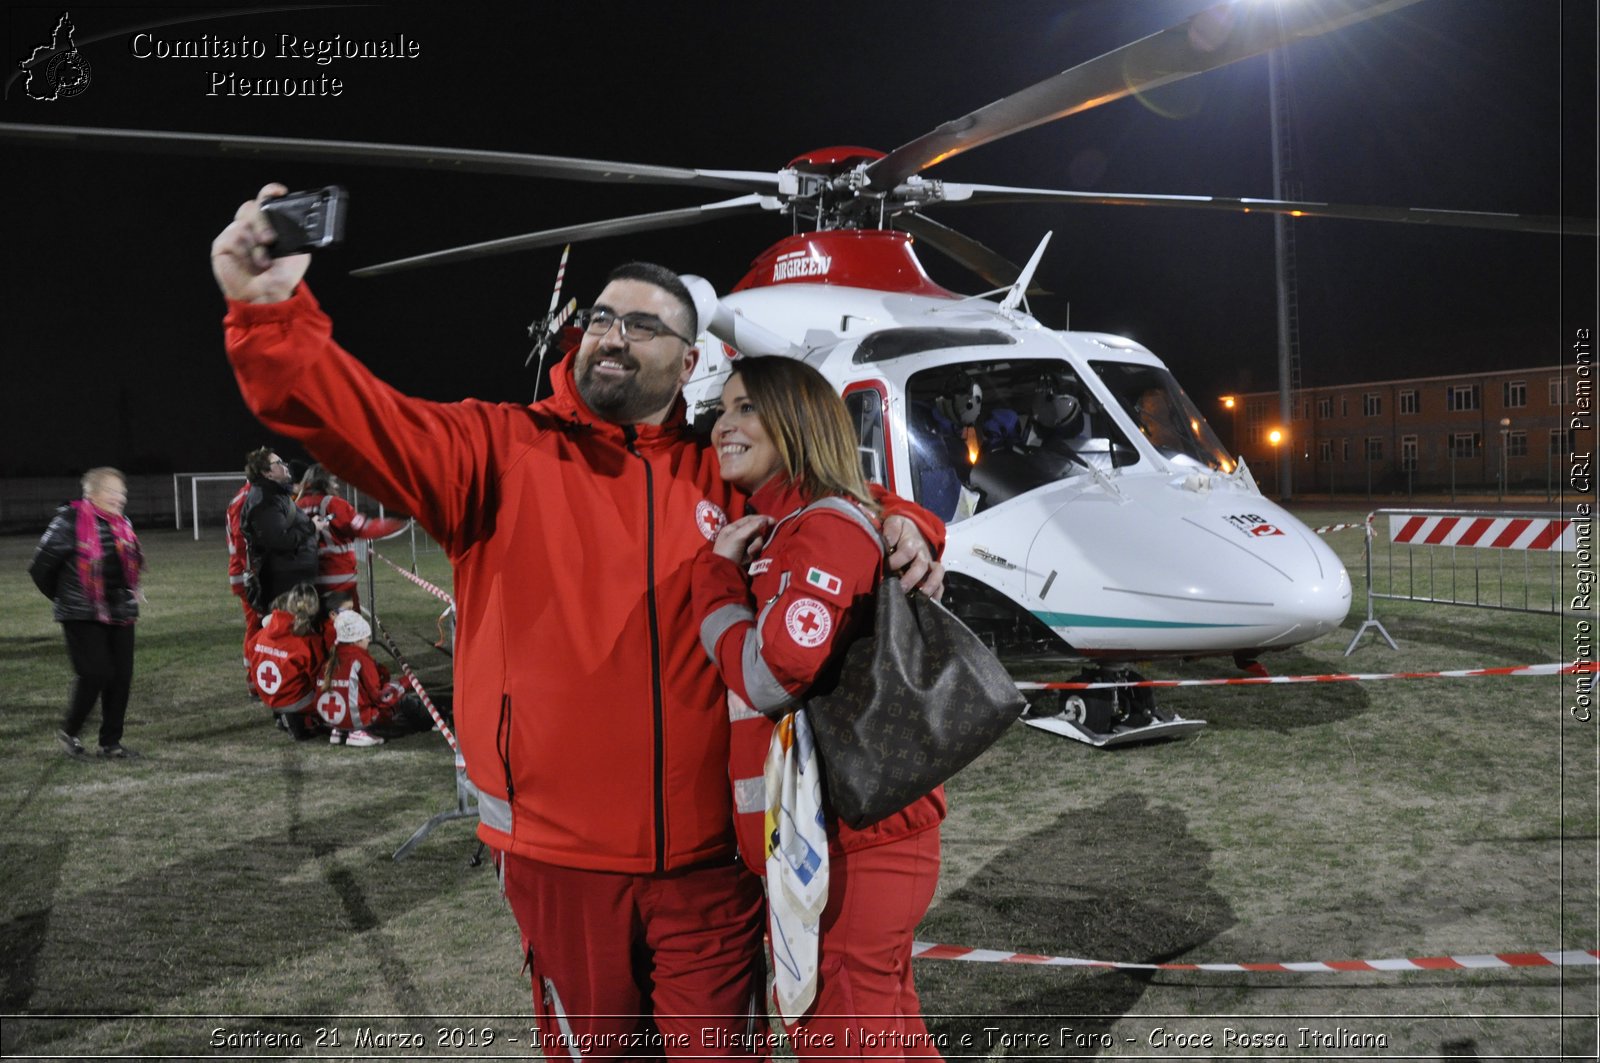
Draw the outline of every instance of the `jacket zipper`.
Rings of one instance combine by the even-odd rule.
[[[647,530],[647,613],[649,625],[652,684],[653,763],[654,784],[655,868],[658,872],[665,870],[664,724],[658,609],[655,588],[654,551],[655,545],[653,468],[636,447],[637,432],[631,424],[623,427],[627,450],[642,462],[645,474]]]
[[[496,751],[501,760],[503,769],[507,803],[512,804],[515,795],[513,778],[510,761],[511,723],[511,698],[509,693],[502,693],[499,719],[497,723]]]

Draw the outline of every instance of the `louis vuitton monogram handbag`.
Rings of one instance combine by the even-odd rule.
[[[849,645],[837,685],[828,693],[809,698],[805,706],[822,764],[828,801],[835,815],[853,828],[861,828],[894,813],[937,787],[988,748],[1021,714],[1027,702],[993,653],[946,608],[922,595],[904,593],[897,579],[886,574],[877,587],[874,630]]]

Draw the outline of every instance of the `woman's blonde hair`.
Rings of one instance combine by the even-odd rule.
[[[303,582],[276,597],[271,604],[271,610],[288,612],[293,618],[292,630],[295,635],[304,636],[312,634],[316,629],[316,623],[321,607],[320,598],[314,586],[307,582]]]
[[[852,498],[874,513],[878,511],[861,473],[858,447],[850,416],[840,396],[818,370],[787,356],[742,357],[733,366],[777,451],[785,473],[810,501],[835,494]]]

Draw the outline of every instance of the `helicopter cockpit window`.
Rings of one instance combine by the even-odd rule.
[[[857,364],[889,360],[910,354],[961,347],[1013,345],[1018,341],[1014,335],[997,329],[987,329],[922,327],[887,328],[865,337],[858,345],[851,360]]]
[[[1202,414],[1167,370],[1159,367],[1119,362],[1092,362],[1092,366],[1127,411],[1141,431],[1162,454],[1178,464],[1190,464],[1229,473],[1235,468],[1235,461],[1221,443]]]
[[[1041,486],[1137,462],[1138,453],[1111,417],[1065,361],[977,362],[943,366],[914,374],[908,383],[907,423],[913,493],[917,502],[951,524]]]

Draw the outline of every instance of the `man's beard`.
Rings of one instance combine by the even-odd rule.
[[[619,424],[637,423],[670,405],[678,393],[677,376],[660,375],[658,379],[635,359],[611,354],[604,357],[621,363],[633,371],[629,374],[615,380],[602,378],[594,372],[594,366],[602,357],[597,353],[581,366],[577,375],[578,390],[586,405],[594,412],[608,421]]]

